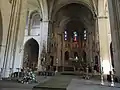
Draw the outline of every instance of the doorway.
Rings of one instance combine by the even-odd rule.
[[[24,53],[23,64],[23,68],[29,68],[33,70],[34,71],[36,71],[37,70],[38,62],[39,49],[39,45],[37,41],[36,40],[32,38],[33,39],[28,40],[25,45],[24,49]]]
[[[69,52],[67,50],[65,53],[65,60],[68,61],[69,59]]]

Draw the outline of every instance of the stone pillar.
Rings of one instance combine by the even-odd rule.
[[[100,52],[99,54],[100,49],[99,36],[98,21],[96,18],[95,23],[95,39],[94,37],[95,41],[95,45],[94,49],[95,47],[94,58],[94,65],[95,63],[95,56],[98,56],[98,59],[99,71],[102,71],[100,69],[101,65],[100,58]]]
[[[90,66],[92,67],[93,66],[94,58],[94,54],[93,50],[95,46],[94,45],[94,40],[95,34],[94,36],[95,28],[94,30],[95,25],[93,24],[91,27],[91,31],[90,29],[91,32],[89,32],[90,39],[89,37],[90,45],[89,43],[90,47],[89,46],[90,50]]]
[[[108,16],[106,16],[104,5],[104,0],[99,0],[98,3],[98,24],[99,34],[100,48],[100,53],[101,63],[101,67],[103,67],[104,74],[109,74],[109,71],[112,69],[111,64],[110,48],[110,46],[109,39],[110,41],[108,34],[109,36],[110,27],[109,29],[110,26],[109,25],[108,18],[109,20]]]
[[[47,45],[48,33],[48,25],[49,21],[43,21],[42,24],[43,25],[42,28],[42,41],[45,41],[46,45],[46,49],[47,49]]]
[[[42,71],[41,58],[40,56],[38,57],[38,65],[37,65],[38,68],[37,68],[37,71]],[[40,55],[40,54],[39,54]]]
[[[119,71],[120,67],[120,59],[119,61],[120,57],[120,40],[119,42],[120,36],[120,24],[119,26],[120,22],[119,24],[120,20],[120,1],[118,0],[108,0],[109,10],[110,17],[111,29],[112,34],[110,35],[112,35],[112,39],[113,53],[114,67],[116,72],[115,75],[120,77],[120,69]]]
[[[88,64],[90,64],[92,57],[92,33],[90,32],[88,32],[88,39],[87,37],[88,41],[88,51],[89,49],[88,54],[88,58],[89,56],[88,60]]]
[[[18,24],[19,22],[19,28],[17,29],[17,33],[15,39],[16,43],[15,41],[14,47],[16,51],[14,53],[14,57],[12,61],[13,65],[12,64],[13,72],[17,71],[16,67],[17,68],[22,68],[23,60],[24,48],[23,43],[24,37],[25,33],[24,35],[25,31],[26,21],[27,10],[26,3],[27,5],[27,0],[25,0],[21,2],[22,4],[21,3],[21,8]]]
[[[61,61],[62,71],[64,71],[65,59],[65,48],[64,50],[65,46],[64,35],[63,33],[61,40],[62,38],[62,43],[61,48],[62,52],[61,56],[62,54],[61,58],[62,60]],[[70,54],[69,52],[69,56],[70,58]]]
[[[41,71],[42,70],[41,63],[41,54],[43,47],[43,43],[45,43],[46,47],[45,45],[46,49],[46,53],[47,51],[47,47],[48,33],[48,27],[49,21],[44,21],[44,19],[41,23],[40,32],[41,30],[41,36],[39,49],[39,53],[38,66],[38,71]]]
[[[22,4],[22,0],[16,0],[18,1],[14,0],[12,2],[12,6],[10,19],[8,31],[7,37],[6,46],[4,57],[4,61],[3,66],[4,70],[3,71],[3,77],[8,77],[10,72],[10,68],[12,68],[13,71],[14,65],[15,55],[16,49],[16,45],[18,33],[20,18]]]
[[[60,60],[61,53],[61,34],[59,33],[57,33],[57,52],[58,64],[60,67],[61,59]]]
[[[56,56],[55,54],[56,58],[55,56],[55,62],[57,58],[58,60],[58,64],[60,67],[61,63],[61,40],[62,34],[59,26],[57,25],[56,24],[54,29],[55,33],[55,37],[56,41],[55,39],[56,45]]]
[[[87,30],[87,61],[90,66],[92,61],[92,56],[93,55],[92,52],[93,54],[92,50],[93,52],[92,48],[93,36],[93,32],[92,34],[93,28],[92,30],[91,26],[89,26],[89,30]]]

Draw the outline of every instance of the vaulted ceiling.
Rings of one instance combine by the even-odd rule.
[[[90,25],[91,29],[94,24],[94,17],[97,15],[98,11],[97,12],[98,8],[98,0],[28,0],[28,4],[32,4],[30,5],[39,7],[40,11],[41,9],[43,13],[44,11],[48,13],[48,20],[52,21],[53,23],[54,21],[54,26],[61,26],[67,28],[71,28],[72,30],[82,28],[80,29],[89,28]],[[44,5],[47,5],[47,8],[44,8]],[[46,14],[43,14],[43,16],[46,16]],[[46,11],[44,10],[49,9]],[[46,3],[48,4],[45,4]]]
[[[47,0],[48,4],[49,14],[52,15],[50,14],[55,14],[58,10],[68,4],[75,3],[82,4],[89,8],[95,15],[97,12],[97,6],[98,0]]]
[[[98,0],[46,0],[48,5],[48,12],[50,16],[53,14],[55,14],[59,9],[68,4],[75,3],[83,4],[84,5],[90,9],[93,13],[97,13],[97,6]],[[40,0],[28,0],[28,4],[32,5],[33,6],[39,7],[40,9]]]
[[[37,0],[27,0],[28,4],[33,5],[33,6],[38,7],[39,5]]]

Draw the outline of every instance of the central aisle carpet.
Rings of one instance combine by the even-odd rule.
[[[49,80],[43,83],[41,83],[38,85],[33,87],[33,90],[67,90],[67,88],[73,77],[71,76],[67,76],[61,75],[59,76],[55,76]]]

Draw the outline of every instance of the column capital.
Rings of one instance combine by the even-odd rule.
[[[48,22],[52,24],[55,23],[51,20],[44,20],[41,22]]]
[[[41,22],[49,22],[49,20],[44,20]]]
[[[108,17],[106,16],[99,16],[96,18],[101,19],[108,19]]]

